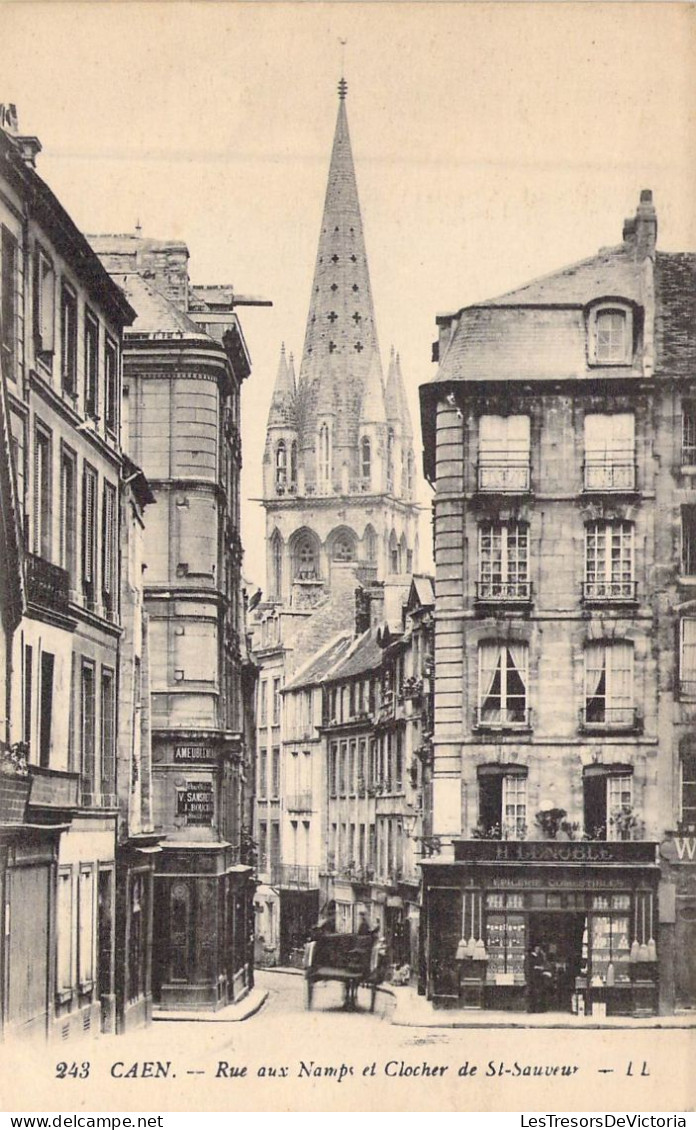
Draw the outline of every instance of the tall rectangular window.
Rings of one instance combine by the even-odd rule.
[[[268,844],[267,823],[263,820],[259,825],[258,860],[258,867],[260,872],[265,872],[268,865]]]
[[[268,765],[267,750],[262,747],[259,752],[259,769],[258,792],[259,799],[266,799],[267,795],[267,781]]]
[[[39,764],[43,767],[48,768],[50,764],[50,758],[52,734],[53,710],[54,674],[55,656],[47,651],[41,651],[40,711],[39,742]]]
[[[259,723],[261,727],[266,727],[268,723],[267,689],[268,685],[267,680],[261,680],[259,683]]]
[[[683,466],[696,466],[696,403],[690,402],[685,402],[682,407],[681,461]]]
[[[106,668],[102,668],[101,679],[101,759],[102,793],[113,796],[116,790],[115,780],[116,772],[114,672]]]
[[[635,486],[635,418],[632,412],[611,414],[588,414],[584,421],[584,440],[585,450],[584,485],[586,490],[633,490]]]
[[[528,526],[514,521],[504,523],[485,523],[479,529],[479,571],[478,598],[482,600],[527,600],[531,594],[528,571]]]
[[[62,387],[65,392],[72,397],[76,396],[77,390],[77,297],[75,293],[64,281],[61,288],[61,365]]]
[[[686,617],[681,620],[680,629],[680,690],[683,695],[696,695],[696,617]]]
[[[33,301],[34,331],[36,352],[41,360],[49,361],[54,351],[55,339],[55,274],[51,260],[38,244],[35,249],[34,260]]]
[[[83,468],[82,529],[82,564],[83,586],[85,594],[90,600],[94,600],[96,588],[97,534],[97,472],[86,463]]]
[[[119,372],[118,349],[117,345],[107,337],[105,343],[104,384],[104,408],[105,424],[108,431],[115,435],[118,428],[118,404]]]
[[[61,868],[58,874],[57,891],[56,932],[56,991],[60,994],[65,994],[71,990],[73,983],[73,965],[72,954],[73,928],[73,895],[72,872],[70,868]]]
[[[280,724],[281,708],[281,693],[280,695],[281,682],[280,678],[273,678],[273,726],[277,726]]]
[[[630,728],[635,720],[633,677],[634,650],[632,642],[601,642],[589,644],[585,650],[585,696],[584,721],[588,726],[593,724],[619,728]]]
[[[271,796],[274,800],[280,796],[280,751],[279,747],[272,748]]]
[[[117,591],[116,574],[117,551],[116,546],[117,518],[116,503],[116,488],[108,483],[104,483],[103,494],[102,535],[102,590],[105,608],[109,612],[114,612],[116,605],[116,595]]]
[[[61,451],[60,482],[61,498],[61,526],[60,530],[61,548],[60,564],[69,574],[71,587],[75,588],[76,564],[76,492],[77,486],[75,453],[62,446]]]
[[[332,742],[329,751],[329,796],[333,798],[337,797],[338,781],[338,746],[336,742]]]
[[[85,383],[84,396],[84,409],[86,415],[96,418],[98,409],[99,329],[98,321],[92,313],[86,310],[85,315],[84,346],[84,379]]]
[[[530,485],[530,417],[523,415],[503,416],[485,415],[479,420],[479,453],[478,486],[480,490],[505,492],[526,491]]]
[[[90,988],[94,978],[94,939],[95,935],[94,910],[94,872],[90,867],[81,869],[79,873],[79,889],[78,914],[79,918],[78,933],[78,977],[81,987]]]
[[[696,754],[689,754],[682,757],[681,766],[680,815],[681,830],[692,834],[696,833]]]
[[[33,647],[25,644],[24,653],[23,692],[23,740],[29,748],[31,744],[32,728],[33,693]]]
[[[18,344],[18,246],[17,241],[10,231],[2,225],[0,240],[0,348],[4,370],[13,381],[17,378]]]
[[[528,648],[526,643],[502,644],[495,641],[486,641],[479,644],[479,703],[477,720],[479,725],[500,726],[528,723],[527,688]]]
[[[81,764],[82,786],[84,793],[93,795],[95,791],[95,778],[96,774],[95,755],[95,674],[94,667],[91,663],[83,662],[81,673]]]
[[[690,504],[681,506],[681,529],[682,571],[685,576],[696,576],[696,505]]]
[[[50,433],[37,425],[35,430],[34,447],[34,552],[47,560],[51,560],[52,490],[52,449]]]
[[[621,521],[599,521],[588,523],[585,531],[586,556],[585,579],[583,594],[586,600],[617,600],[633,599],[635,595],[634,566],[634,523]]]
[[[527,829],[527,770],[511,771],[503,766],[492,765],[480,768],[478,774],[479,796],[479,831],[490,838],[515,839],[524,839]]]

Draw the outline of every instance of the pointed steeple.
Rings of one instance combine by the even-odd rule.
[[[411,418],[402,374],[399,354],[395,352],[392,345],[385,392],[387,408],[387,416],[389,423],[400,427],[402,435],[410,438],[413,434]]]
[[[303,390],[303,414],[300,444],[306,455],[308,477],[313,479],[312,452],[315,446],[319,414],[333,416],[331,449],[334,466],[355,465],[361,406],[370,369],[380,362],[371,289],[346,109],[347,84],[342,79],[339,88],[339,104],[300,372],[300,384]]]
[[[294,366],[288,364],[286,357],[285,344],[283,343],[268,417],[267,428],[278,427],[295,427],[295,387]]]

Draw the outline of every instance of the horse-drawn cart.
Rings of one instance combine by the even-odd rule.
[[[377,988],[385,976],[381,946],[375,934],[319,933],[306,945],[304,964],[305,968],[306,1008],[311,1009],[315,983],[322,981],[336,981],[344,984],[344,1007],[349,1008],[356,1006],[358,986],[363,985],[371,990],[370,1012],[374,1011]]]

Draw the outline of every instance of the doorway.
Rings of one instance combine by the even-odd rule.
[[[583,935],[586,923],[585,915],[581,913],[548,913],[531,913],[529,919],[529,941],[530,955],[537,948],[542,957],[535,960],[530,956],[528,977],[530,992],[530,1007],[532,1011],[559,1011],[570,1012],[572,995],[575,990],[575,978],[580,976],[583,965]]]

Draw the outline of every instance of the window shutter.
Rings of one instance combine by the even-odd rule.
[[[103,513],[103,558],[102,581],[104,593],[109,596],[113,595],[114,579],[114,547],[115,525],[115,491],[109,484],[104,484]]]
[[[684,618],[681,622],[681,651],[680,678],[683,683],[696,684],[696,618]]]
[[[94,473],[90,469],[85,468],[83,478],[83,577],[85,584],[92,586],[94,582],[95,563],[94,558],[95,532],[95,500],[96,486]]]

